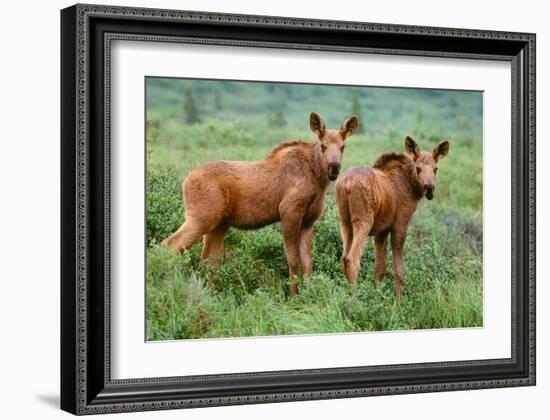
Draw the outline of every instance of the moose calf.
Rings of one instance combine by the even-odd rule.
[[[375,250],[375,280],[378,287],[386,272],[386,252],[387,236],[391,232],[391,244],[394,266],[395,294],[400,297],[402,293],[404,271],[403,262],[403,249],[409,224],[420,200],[424,195],[429,201],[433,198],[438,161],[446,156],[449,150],[449,141],[443,141],[437,144],[432,152],[422,152],[415,141],[407,136],[405,140],[406,154],[386,153],[379,156],[372,167],[354,167],[347,170],[337,181],[335,194],[338,208],[343,248],[342,260],[344,273],[350,283],[356,283],[360,266],[360,262],[368,236],[374,236]]]
[[[171,246],[177,252],[190,247],[200,238],[204,239],[201,259],[219,260],[222,254],[224,236],[230,226],[242,229],[256,229],[280,221],[289,268],[291,283],[290,296],[297,294],[295,276],[300,270],[302,274],[312,273],[311,243],[314,223],[322,216],[326,191],[330,182],[338,177],[346,138],[354,134],[359,126],[358,116],[347,117],[339,129],[327,129],[323,120],[317,113],[310,113],[310,127],[317,137],[313,142],[296,141],[282,144],[273,149],[265,159],[257,161],[214,161],[206,163],[190,172],[183,184],[183,193],[186,210],[184,224],[162,243]]]

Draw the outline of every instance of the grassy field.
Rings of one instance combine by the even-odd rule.
[[[302,280],[297,298],[288,299],[288,271],[279,223],[254,231],[230,230],[225,239],[225,254],[221,269],[212,270],[199,262],[201,242],[179,256],[158,244],[180,226],[185,217],[180,185],[189,171],[204,162],[215,159],[244,160],[260,159],[281,141],[296,139],[313,140],[307,117],[312,106],[304,99],[302,110],[288,111],[288,121],[278,126],[267,126],[260,116],[269,117],[269,110],[245,113],[249,118],[225,118],[215,112],[221,98],[224,109],[238,109],[230,103],[227,91],[212,101],[197,101],[203,116],[201,122],[186,125],[181,118],[181,105],[172,103],[173,86],[163,93],[161,81],[156,81],[148,91],[147,163],[147,336],[149,340],[251,336],[464,327],[482,326],[483,283],[482,278],[482,161],[481,118],[457,111],[452,124],[446,125],[442,116],[436,117],[434,112],[451,113],[448,108],[465,109],[469,99],[441,97],[416,99],[423,107],[412,108],[412,116],[384,125],[384,116],[376,115],[379,121],[378,128],[369,127],[348,140],[343,162],[343,170],[350,166],[371,164],[380,153],[387,151],[402,151],[405,134],[411,135],[424,150],[431,150],[440,139],[448,139],[451,145],[448,157],[440,162],[434,200],[422,200],[411,224],[405,247],[405,282],[403,299],[394,298],[391,252],[388,259],[388,274],[379,290],[374,287],[373,239],[368,240],[358,284],[353,287],[348,284],[340,269],[341,242],[332,185],[328,192],[324,216],[316,225],[313,242],[314,274]],[[340,121],[350,114],[346,109],[333,109],[331,118]],[[216,282],[215,291],[207,286],[207,278]],[[370,116],[361,120],[368,126]]]

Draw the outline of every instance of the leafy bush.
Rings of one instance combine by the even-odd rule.
[[[153,166],[149,166],[147,173],[147,177],[146,184],[147,188],[146,197],[146,231],[148,244],[155,243],[159,243],[178,228],[183,222],[183,208],[181,182],[173,169],[164,169]]]

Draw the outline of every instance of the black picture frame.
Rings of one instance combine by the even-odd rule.
[[[61,409],[76,414],[87,414],[272,402],[535,385],[535,34],[366,23],[88,5],[78,4],[61,11]],[[498,359],[368,367],[348,367],[310,370],[117,380],[110,379],[110,259],[109,74],[110,42],[114,39],[141,40],[172,42],[194,42],[223,45],[427,56],[509,61],[512,67],[511,93],[512,101],[512,279],[511,358]]]

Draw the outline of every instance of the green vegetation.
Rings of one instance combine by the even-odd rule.
[[[350,88],[327,86],[148,79],[147,84],[147,295],[147,338],[152,340],[412,329],[482,326],[482,189],[481,94],[475,93],[404,89]],[[336,127],[351,111],[354,90],[360,103],[364,132],[348,139],[343,162],[343,170],[350,166],[371,164],[381,152],[402,151],[404,135],[410,134],[424,150],[430,150],[440,139],[449,139],[451,146],[448,157],[440,163],[434,200],[421,202],[411,225],[405,248],[405,283],[403,299],[394,298],[391,255],[388,251],[388,273],[380,289],[374,288],[374,263],[372,239],[368,241],[358,284],[350,287],[340,270],[341,242],[332,185],[328,193],[324,216],[316,225],[314,240],[314,274],[302,281],[297,298],[288,299],[288,272],[279,223],[254,231],[230,230],[225,239],[225,256],[220,270],[207,267],[199,262],[201,242],[179,256],[158,244],[180,226],[185,217],[180,184],[191,169],[212,159],[252,160],[262,158],[281,141],[296,139],[312,140],[313,136],[309,129],[309,111],[316,110],[325,118],[329,127]],[[183,117],[184,90],[193,88],[195,104],[200,111],[201,123],[185,124]],[[287,125],[269,124],[279,105]],[[216,284],[215,290],[208,286],[208,279]]]

